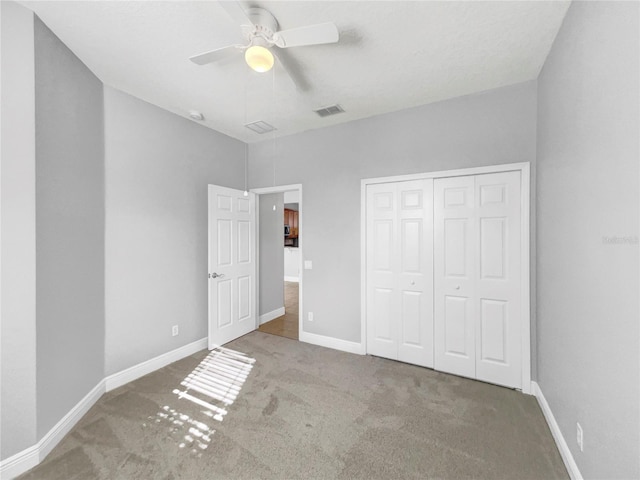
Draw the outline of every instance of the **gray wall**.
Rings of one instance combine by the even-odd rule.
[[[536,154],[536,82],[529,82],[470,96],[464,97],[277,139],[276,184],[282,185],[302,183],[304,193],[304,259],[313,261],[313,270],[304,271],[304,331],[356,342],[360,342],[360,179],[367,178],[517,162],[532,162],[533,170]],[[267,141],[250,146],[250,182],[252,187],[271,185],[273,172],[273,142]],[[308,311],[314,311],[314,322],[307,322]]]
[[[284,219],[284,193],[259,195],[259,316],[284,307]],[[276,211],[272,209],[276,204]]]
[[[215,184],[240,189],[244,188],[244,144],[238,141],[111,88],[105,86],[106,241],[106,375],[114,373],[207,336],[207,184]],[[180,334],[172,338],[171,325],[179,325]]]
[[[4,459],[36,443],[36,325],[35,306],[36,302],[35,229],[35,166],[34,73],[33,16],[32,12],[12,2],[2,1],[0,5],[1,73],[0,79],[1,125],[1,243],[1,284],[2,288],[0,334],[0,376],[0,459]]]
[[[573,2],[539,79],[538,170],[538,381],[584,478],[640,478],[639,407],[639,368],[638,243],[604,244],[603,237],[639,236],[639,86],[639,5],[635,2]],[[576,421],[584,428],[584,453],[576,445]]]
[[[104,153],[103,130],[103,89],[101,81],[36,17],[35,25],[36,211],[36,278],[38,439],[42,437],[104,377]]]

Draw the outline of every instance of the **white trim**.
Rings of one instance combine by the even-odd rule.
[[[58,422],[53,426],[37,444],[26,449],[6,459],[0,463],[0,478],[12,478],[18,476],[39,464],[89,410],[105,392],[105,383],[104,378]]]
[[[417,180],[433,178],[440,178],[462,176],[483,174],[492,173],[498,173],[510,171],[520,171],[528,167],[529,162],[520,162],[516,163],[466,168],[460,169],[421,173],[404,175],[364,179],[360,180],[362,185]]]
[[[201,350],[207,349],[207,339],[206,337],[153,358],[111,375],[105,378],[105,388],[107,392],[119,387],[172,363],[195,353]]]
[[[101,397],[105,392],[105,380],[103,379],[45,435],[39,442],[40,456],[40,461],[42,461],[75,425]]]
[[[260,315],[259,317],[260,306],[259,302],[260,282],[259,274],[260,270],[260,225],[260,195],[251,190],[249,191],[255,195],[255,219],[254,242],[255,266],[254,270],[255,280],[255,292],[253,292],[253,300],[256,313],[256,323],[255,328],[258,329],[260,325]],[[211,350],[211,345],[209,347]]]
[[[303,292],[304,292],[303,285],[303,266],[304,252],[303,248],[306,248],[305,240],[306,234],[303,225],[305,218],[303,210],[303,194],[302,185],[298,184],[298,191],[299,198],[298,207],[299,211],[298,224],[298,244],[303,246],[299,248],[299,264],[298,269],[299,275],[298,284],[299,282],[298,290],[299,312],[298,310],[299,326],[299,332],[304,333],[304,328],[303,301],[304,297]]]
[[[366,236],[367,232],[366,213],[366,188],[368,184],[373,184],[366,180],[361,180],[361,203],[360,214],[361,218],[360,227],[360,241],[361,283],[360,281],[361,291],[360,311],[361,313],[361,346],[363,354],[366,354],[367,350],[367,345],[366,341],[367,337],[366,320],[367,304],[366,300],[367,284],[366,256],[367,248]]]
[[[361,344],[366,354],[366,189],[367,185],[384,183],[474,175],[515,171],[521,171],[521,282],[522,328],[521,332],[522,348],[522,380],[521,389],[524,394],[531,394],[531,348],[530,330],[531,326],[530,307],[530,168],[529,162],[516,163],[478,167],[395,176],[364,179],[361,180],[361,229],[360,234],[361,246]]]
[[[297,276],[284,276],[284,281],[291,282],[299,283],[299,277]]]
[[[303,276],[303,266],[305,239],[304,241],[305,230],[304,228],[303,193],[302,184],[288,184],[290,185],[254,188],[249,191],[257,195],[256,209],[259,211],[260,194],[277,193],[297,190],[299,195],[298,203],[299,211],[298,227],[299,229],[299,242],[302,246],[298,247],[299,255],[299,265],[298,269],[299,273],[298,279],[299,287],[299,310],[298,312],[300,341],[304,332],[303,301]],[[258,213],[256,221],[256,233],[255,237],[256,241],[256,279],[257,285],[255,294],[256,302],[256,308],[259,310],[259,229],[260,215]],[[285,277],[284,281],[294,281],[289,280]]]
[[[351,353],[360,355],[364,355],[365,352],[362,344],[357,342],[349,341],[327,336],[301,331],[299,335],[299,340],[302,342]]]
[[[531,229],[530,220],[530,166],[528,162],[521,165],[521,276],[521,353],[522,383],[521,385],[522,393],[532,395],[531,386],[531,340],[530,335],[531,331],[530,286],[530,233]]]
[[[543,413],[567,470],[572,480],[583,480],[582,475],[564,438],[555,418],[538,384],[534,381],[531,381],[531,389],[532,393],[536,398]]]
[[[291,184],[289,185],[266,187],[254,188],[250,189],[250,191],[259,195],[263,194],[276,193],[295,190],[302,190],[302,184]]]
[[[285,313],[285,308],[284,306],[269,312],[268,312],[259,316],[259,319],[260,325],[275,319],[284,315]]]
[[[37,465],[41,460],[39,453],[40,443],[38,443],[0,462],[0,478],[5,479],[12,479],[22,474]]]

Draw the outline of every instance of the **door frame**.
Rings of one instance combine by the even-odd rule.
[[[256,195],[256,233],[255,237],[256,259],[256,307],[257,311],[256,320],[256,330],[260,325],[260,317],[259,313],[260,309],[259,301],[260,281],[259,235],[260,227],[259,203],[261,194],[282,193],[289,191],[297,191],[299,195],[299,200],[298,205],[300,214],[298,220],[299,235],[298,236],[299,242],[303,247],[298,247],[299,255],[299,309],[298,313],[299,321],[299,336],[298,341],[302,341],[303,331],[303,279],[304,275],[303,262],[304,234],[303,195],[302,188],[302,184],[290,184],[279,186],[255,188],[248,190]]]
[[[532,394],[531,383],[531,321],[530,298],[530,194],[530,162],[525,162],[467,168],[414,174],[363,179],[361,181],[361,225],[360,229],[361,247],[361,344],[365,354],[367,350],[366,319],[366,219],[366,190],[368,185],[424,179],[433,179],[449,177],[464,176],[517,171],[521,174],[521,313],[521,338],[522,392],[526,394]]]

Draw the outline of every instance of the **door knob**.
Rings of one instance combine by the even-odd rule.
[[[459,290],[460,288],[459,284],[458,286],[457,284],[455,287],[456,290]]]
[[[414,286],[412,285],[415,285],[415,281],[411,281],[410,284],[410,285]]]
[[[224,277],[224,274],[218,274],[214,272],[209,274],[209,278],[220,278]]]

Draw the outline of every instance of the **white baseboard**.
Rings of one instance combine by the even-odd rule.
[[[267,313],[260,315],[259,320],[260,325],[261,325],[272,320],[281,316],[285,315],[285,308],[284,306],[280,308],[279,308]]]
[[[63,438],[100,398],[105,392],[105,381],[103,379],[74,407],[39,441],[40,449],[40,461],[46,457]]]
[[[531,383],[531,389],[539,404],[550,429],[566,468],[572,480],[582,480],[583,478],[580,471],[566,442],[551,410],[537,382],[533,381]]]
[[[299,277],[295,276],[284,276],[284,281],[291,282],[299,283]]]
[[[5,479],[9,479],[18,476],[39,464],[89,410],[105,392],[105,382],[104,378],[54,426],[37,444],[10,457],[0,463],[0,478]]]
[[[334,349],[347,352],[362,355],[366,354],[361,343],[349,341],[312,333],[301,331],[299,334],[299,340],[303,342]]]
[[[133,366],[122,371],[111,375],[105,378],[105,388],[107,392],[119,387],[172,363],[207,348],[207,338],[203,338],[156,357]]]
[[[22,474],[39,464],[76,424],[99,399],[105,392],[109,391],[199,351],[207,348],[207,338],[204,338],[144,362],[103,379],[81,400],[36,444],[0,462],[0,478],[9,480]]]
[[[0,462],[0,478],[9,480],[14,478],[34,467],[41,461],[39,453],[39,444],[36,444]]]

